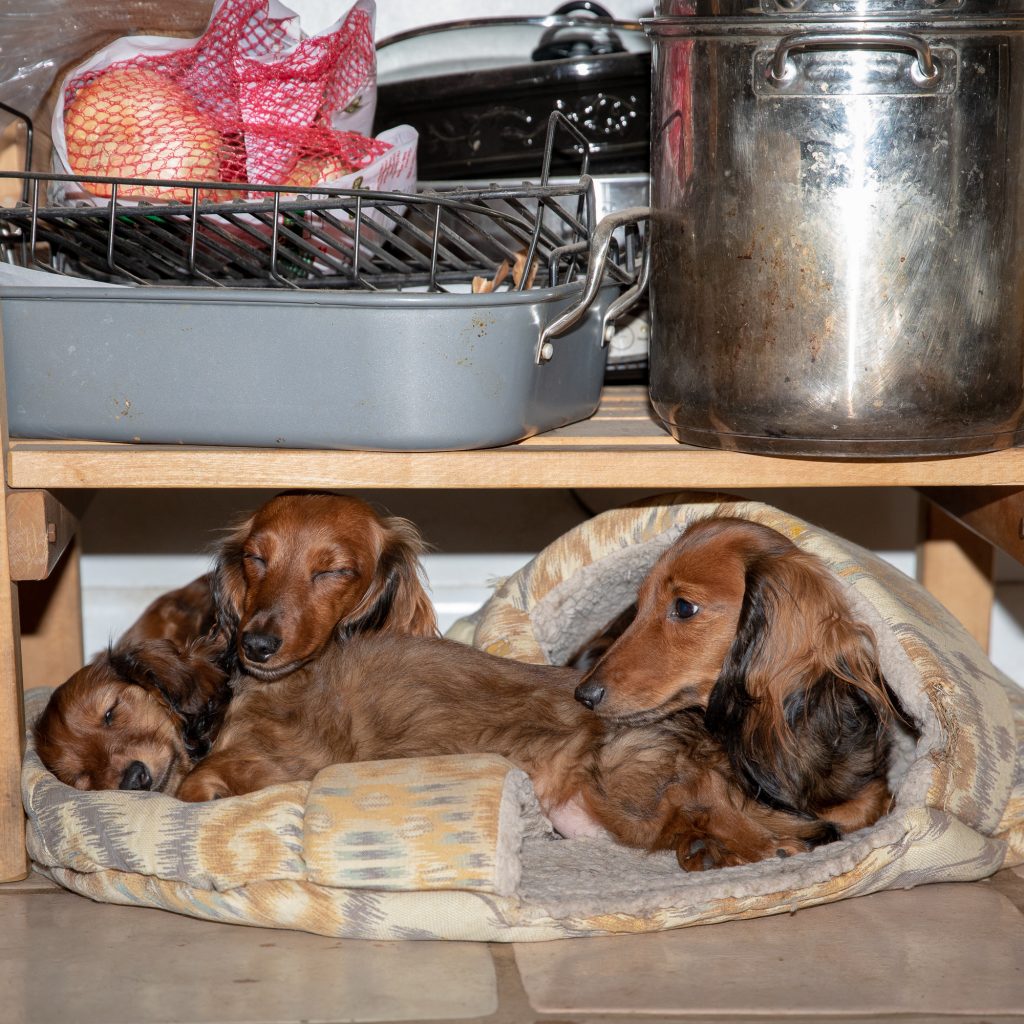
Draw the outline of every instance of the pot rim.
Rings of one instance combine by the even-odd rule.
[[[881,12],[869,15],[859,14],[855,17],[820,14],[806,14],[800,17],[763,15],[725,16],[665,16],[644,20],[645,30],[650,38],[678,38],[691,36],[740,35],[762,36],[787,34],[805,28],[825,28],[847,32],[851,35],[878,30],[882,26],[928,34],[950,36],[980,33],[1024,31],[1024,11],[997,15],[950,16],[948,11],[928,18],[923,12]]]
[[[680,19],[751,20],[779,20],[783,22],[824,19],[841,22],[874,21],[885,19],[932,21],[945,19],[995,22],[1024,15],[1024,0],[657,0],[653,16],[640,19],[649,35],[651,25]]]

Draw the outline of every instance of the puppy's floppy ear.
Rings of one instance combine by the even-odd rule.
[[[244,544],[252,528],[253,519],[249,518],[238,526],[221,543],[217,549],[211,579],[216,631],[225,638],[228,657],[234,649],[234,641],[240,619],[246,587],[242,564]]]
[[[855,792],[871,780],[886,773],[889,751],[888,727],[898,712],[890,699],[878,662],[873,634],[866,625],[839,615],[831,615],[820,630],[813,660],[802,685],[793,687],[782,699],[789,740],[788,749],[779,751],[779,765],[788,765],[791,785],[801,787],[805,800],[819,806],[839,802],[844,794]],[[799,752],[799,760],[793,761],[791,751]]]
[[[423,582],[423,570],[420,558],[426,547],[416,527],[407,520],[397,517],[383,517],[382,522],[384,530],[384,540],[374,579],[364,599],[350,617],[338,625],[338,636],[343,639],[361,632],[376,632],[422,636],[436,636],[438,632],[435,612]]]
[[[108,654],[111,667],[126,682],[152,689],[159,693],[169,708],[181,718],[183,738],[187,749],[194,759],[203,756],[209,749],[213,736],[223,720],[231,695],[227,674],[222,667],[223,641],[219,638],[204,637],[196,639],[180,650],[169,640],[140,641],[112,648]]]
[[[226,651],[223,635],[214,635],[194,639],[181,652],[181,659],[185,670],[191,677],[195,689],[190,699],[186,701],[187,708],[182,738],[192,759],[199,759],[208,753],[224,719],[232,694],[228,681],[230,673],[225,669]]]
[[[891,711],[870,628],[854,618],[834,581],[812,557],[796,549],[784,555],[755,556],[748,565],[744,598],[736,637],[709,700],[706,722],[710,730],[722,742],[751,795],[780,809],[823,807],[840,800],[884,772],[888,751],[887,728]]]
[[[722,744],[751,795],[779,809],[794,810],[784,798],[778,780],[760,763],[762,759],[748,749],[749,721],[758,703],[748,689],[748,676],[764,657],[763,648],[767,641],[770,611],[774,598],[768,572],[762,560],[755,559],[746,567],[744,595],[735,637],[726,658],[721,672],[709,696],[705,719],[708,729]]]
[[[126,682],[156,690],[173,710],[184,716],[199,714],[206,710],[211,701],[218,701],[224,694],[228,676],[218,663],[222,644],[215,640],[201,638],[180,649],[169,640],[159,639],[135,642],[111,648],[108,655],[110,665],[119,677]]]

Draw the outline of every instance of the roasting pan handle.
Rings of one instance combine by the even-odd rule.
[[[611,337],[610,325],[620,318],[636,304],[646,291],[649,283],[651,256],[651,248],[650,244],[645,244],[642,257],[641,268],[636,283],[625,291],[610,304],[604,315],[602,326],[602,344],[607,345]]]
[[[609,214],[601,220],[594,231],[590,244],[587,272],[582,295],[578,303],[547,324],[540,333],[535,354],[535,363],[542,364],[550,360],[554,351],[550,338],[561,336],[580,321],[591,306],[601,286],[613,234],[616,230],[629,224],[650,220],[650,207],[633,207]],[[649,262],[648,256],[649,246],[648,242],[637,283],[610,305],[602,326],[602,344],[607,323],[633,305],[646,285]]]

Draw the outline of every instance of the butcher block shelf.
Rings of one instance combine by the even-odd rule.
[[[385,453],[360,451],[251,449],[10,439],[7,482],[13,488],[254,488],[316,487],[333,488],[590,488],[605,487],[730,489],[764,487],[907,486],[1024,486],[1024,448],[974,456],[896,460],[800,459],[701,449],[676,443],[655,421],[642,386],[615,386],[604,390],[599,411],[590,419],[500,449],[439,453]]]

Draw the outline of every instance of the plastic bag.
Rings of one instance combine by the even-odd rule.
[[[210,0],[105,0],[33,0],[21,6],[11,5],[4,11],[0,41],[0,96],[6,104],[32,118],[39,132],[45,131],[49,110],[47,98],[59,76],[99,47],[117,37],[133,33],[156,31],[183,36],[198,34],[209,19]]]

